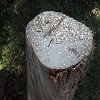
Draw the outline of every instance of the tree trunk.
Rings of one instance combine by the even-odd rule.
[[[36,17],[27,25],[26,30],[26,45],[27,43],[26,49],[27,55],[26,53],[27,61],[27,90],[28,100],[72,100],[74,93],[77,88],[80,81],[84,75],[85,73],[85,64],[91,51],[92,47],[92,36],[91,32],[86,26],[79,22],[61,13],[55,12],[49,11],[51,12],[46,12],[42,13]]]
[[[43,65],[39,60],[37,56],[36,56],[30,43],[27,40],[27,48],[26,46],[27,50],[27,88],[28,100],[72,100],[74,94],[79,82],[82,78],[84,76],[85,72],[84,60],[73,66],[69,68],[63,70],[55,69],[50,69]]]

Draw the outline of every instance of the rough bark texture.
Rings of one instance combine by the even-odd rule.
[[[84,60],[80,62],[76,65],[73,66],[66,69],[61,70],[51,69],[48,68],[41,63],[38,58],[35,54],[33,49],[29,41],[27,41],[27,48],[26,46],[27,52],[27,83],[28,81],[27,86],[28,91],[27,89],[28,100],[72,100],[74,94],[76,89],[77,89],[78,85],[79,82],[82,78],[85,72]]]

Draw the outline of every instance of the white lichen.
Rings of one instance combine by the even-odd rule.
[[[91,31],[88,27],[81,23],[61,13],[52,11],[47,11],[45,12],[44,12],[35,17],[27,26],[26,31],[27,39],[32,45],[32,42],[34,42],[33,49],[41,62],[45,65],[50,68],[61,69],[63,69],[74,65],[81,61],[84,57],[84,56],[88,54],[89,55],[91,51],[92,47],[93,36]]]

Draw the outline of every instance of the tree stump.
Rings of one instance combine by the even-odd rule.
[[[27,59],[27,89],[28,100],[72,100],[74,94],[76,89],[77,89],[79,81],[81,80],[85,72],[85,64],[91,52],[93,45],[93,38],[92,33],[88,27],[72,18],[65,15],[59,12],[50,11],[46,11],[38,15],[31,21],[29,23],[26,28],[26,44],[27,44],[26,48],[27,54],[26,53]]]

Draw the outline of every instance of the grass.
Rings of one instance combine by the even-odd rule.
[[[7,62],[7,66],[5,67],[9,67],[11,72],[11,70],[15,70],[20,67],[21,65],[24,70],[26,66],[25,63],[25,54],[25,30],[26,26],[30,20],[31,20],[37,15],[41,12],[49,10],[58,11],[59,11],[87,25],[93,31],[94,37],[94,52],[92,58],[87,66],[88,67],[88,71],[86,76],[79,87],[75,95],[73,100],[100,100],[100,4],[99,0],[93,0],[95,1],[89,0],[78,0],[80,1],[74,0],[9,0],[9,2],[6,1],[8,0],[2,0],[0,7],[1,14],[0,19],[1,19],[0,26],[1,24],[0,32],[3,34],[0,34],[0,44],[2,48],[2,51],[9,51],[9,53],[3,53],[7,56],[4,56],[5,60],[3,61],[10,61],[10,62]],[[7,48],[11,43],[15,45],[10,45],[13,46],[13,51],[10,50]],[[13,92],[13,93],[20,92],[25,92],[25,89],[20,90],[19,88],[18,91],[15,89],[13,90],[17,92]],[[11,63],[11,62],[9,58],[12,58],[16,56],[17,53],[17,55],[16,59],[13,60],[13,63]],[[20,81],[14,84],[15,87],[17,83],[18,84],[20,84]],[[25,87],[25,82],[23,83],[22,81],[22,83]],[[1,57],[0,57],[1,60],[3,58]],[[14,54],[13,56],[12,51]],[[1,51],[0,55],[2,53]],[[2,67],[1,64],[0,67]],[[17,85],[18,88],[19,85]],[[19,100],[21,99],[16,99]]]

